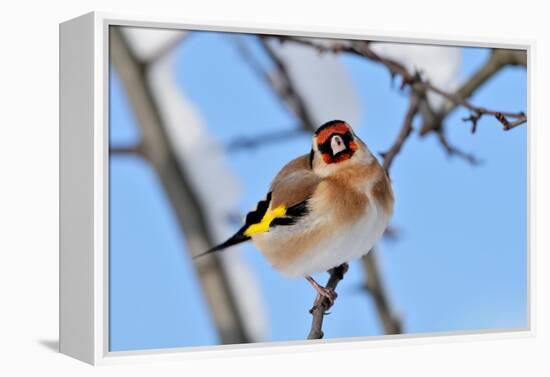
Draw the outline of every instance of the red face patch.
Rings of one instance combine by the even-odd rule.
[[[329,139],[323,144],[319,145],[319,150],[323,159],[326,164],[329,164],[341,162],[350,159],[358,148],[358,145],[355,140],[351,139],[351,133],[348,133],[344,135],[338,134],[334,134],[330,135]],[[331,142],[338,136],[345,144],[345,149],[335,153],[333,146]]]
[[[343,121],[332,121],[320,127],[315,136],[315,142],[322,158],[325,163],[328,164],[338,163],[350,159],[358,148],[357,142],[350,127]]]
[[[350,131],[350,130],[349,126],[345,123],[337,123],[321,130],[317,136],[316,135],[317,144],[322,144],[326,142],[330,137],[332,135],[336,133],[341,134],[345,134]]]

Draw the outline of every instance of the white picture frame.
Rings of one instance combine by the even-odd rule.
[[[60,352],[93,365],[149,360],[197,358],[248,354],[285,353],[327,347],[334,349],[346,349],[377,346],[382,343],[435,342],[458,341],[459,337],[451,334],[439,335],[403,335],[333,340],[301,341],[141,351],[108,352],[108,241],[109,237],[108,158],[108,30],[110,25],[120,25],[197,30],[226,31],[388,41],[503,48],[525,49],[530,67],[534,46],[534,41],[486,40],[482,38],[470,39],[436,39],[417,33],[366,33],[361,30],[304,28],[294,29],[281,25],[243,25],[232,23],[216,24],[195,21],[137,17],[94,12],[60,23]],[[528,329],[504,332],[460,333],[460,340],[475,340],[489,338],[529,337],[535,335],[533,304],[533,252],[528,244]],[[528,187],[531,187],[534,128],[532,121],[528,128],[529,178]],[[531,93],[532,72],[528,70],[529,93]],[[530,99],[526,113],[532,115]],[[531,204],[530,200],[528,219],[532,218]],[[531,235],[531,224],[528,220],[528,230]]]

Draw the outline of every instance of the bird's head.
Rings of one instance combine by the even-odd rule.
[[[311,165],[313,170],[322,175],[326,175],[342,166],[364,158],[371,155],[365,144],[355,135],[350,125],[341,120],[334,120],[324,124],[315,131],[313,138],[313,143],[310,155]]]

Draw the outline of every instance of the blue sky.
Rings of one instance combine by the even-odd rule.
[[[527,128],[523,126],[504,133],[495,120],[486,116],[480,122],[476,134],[472,135],[467,124],[460,120],[467,112],[459,109],[446,120],[449,140],[484,161],[482,165],[474,167],[457,158],[448,158],[433,136],[423,138],[413,135],[394,162],[392,176],[397,201],[392,223],[399,231],[399,240],[380,242],[378,257],[391,302],[401,316],[405,332],[416,333],[527,327],[527,239],[526,234]],[[134,157],[111,157],[110,226],[110,348],[114,351],[218,344],[218,339],[185,248],[185,235],[180,233],[168,201],[154,172],[146,162]],[[199,110],[208,128],[223,146],[241,136],[294,127],[296,121],[262,81],[258,79],[240,59],[227,35],[216,33],[195,33],[178,48],[175,77],[178,84]],[[392,85],[384,68],[360,58],[342,56],[360,98],[362,111],[361,124],[352,126],[374,152],[384,151],[392,144],[402,122],[408,97]],[[312,316],[307,311],[315,295],[306,280],[285,278],[272,269],[251,244],[238,250],[257,277],[268,317],[267,341],[304,339]],[[244,213],[263,197],[272,177],[289,159],[309,151],[311,138],[306,135],[258,149],[234,152],[227,157],[228,167],[241,183],[243,195],[235,205],[236,212]],[[338,288],[339,296],[330,316],[325,319],[324,331],[327,338],[380,335],[382,331],[370,297],[360,290],[363,275],[358,263],[352,263],[348,275]],[[526,74],[521,68],[506,68],[471,98],[477,105],[512,111],[526,110]],[[111,72],[111,145],[127,145],[139,140],[139,131],[116,72]],[[482,63],[489,53],[486,49],[464,48],[461,77],[466,77]],[[261,63],[268,69],[270,63],[250,39],[250,44]],[[325,282],[326,275],[315,276]]]

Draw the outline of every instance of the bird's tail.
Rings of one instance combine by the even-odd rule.
[[[244,233],[247,227],[246,225],[226,241],[204,252],[197,255],[193,256],[193,259],[215,252],[220,251],[234,245],[250,240],[251,236],[245,236]]]

